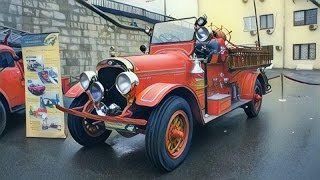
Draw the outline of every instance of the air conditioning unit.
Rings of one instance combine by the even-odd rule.
[[[279,51],[283,50],[282,49],[282,46],[276,46],[276,50]]]
[[[251,32],[250,30],[250,34],[253,36],[254,36],[258,33],[256,31],[252,30]]]
[[[309,25],[309,29],[313,31],[317,29],[318,27],[318,25],[316,24],[311,24],[313,25]]]

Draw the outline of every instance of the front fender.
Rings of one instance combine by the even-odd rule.
[[[74,85],[74,86],[69,89],[65,95],[65,96],[70,98],[74,98],[78,97],[85,92],[83,88],[81,87],[80,82]]]
[[[178,88],[181,87],[185,87],[185,86],[178,84],[161,83],[157,83],[148,87],[137,95],[136,100],[136,104],[141,106],[152,107],[153,107],[159,104],[163,98],[173,90]]]

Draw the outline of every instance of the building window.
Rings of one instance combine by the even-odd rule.
[[[316,58],[316,44],[314,43],[310,44],[295,44],[293,47],[294,60],[315,60]]]
[[[313,24],[317,24],[317,16],[318,12],[317,9],[312,9],[308,10],[296,11],[294,13],[294,26],[300,26]]]
[[[273,29],[274,27],[274,18],[273,14],[268,14],[270,15],[261,15],[260,18],[260,29]]]
[[[273,45],[269,45],[267,46],[262,46],[262,48],[267,50],[269,54],[270,53],[272,56],[271,57],[273,58],[271,60],[275,59],[274,58],[274,51],[273,50],[274,46]]]
[[[245,32],[250,31],[255,31],[257,30],[256,25],[256,21],[255,16],[252,16],[248,17],[244,17],[244,30]]]

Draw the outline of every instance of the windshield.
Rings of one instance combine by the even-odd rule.
[[[153,34],[151,42],[153,44],[167,43],[174,42],[182,42],[189,41],[193,40],[194,36],[195,28],[194,30],[194,25],[196,21],[196,18],[190,18],[188,19],[169,21],[155,24],[153,32]]]

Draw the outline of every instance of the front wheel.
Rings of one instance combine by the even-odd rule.
[[[257,79],[255,84],[254,91],[254,99],[252,101],[248,103],[246,108],[244,110],[248,117],[251,118],[258,116],[259,113],[261,108],[262,102],[262,97],[263,93],[261,84],[259,80]]]
[[[7,113],[5,108],[2,102],[0,100],[0,136],[1,136],[4,130],[5,130],[7,118]]]
[[[75,141],[84,146],[89,147],[99,144],[104,143],[105,141],[110,135],[112,131],[106,129],[105,125],[102,123],[97,124],[93,124],[94,120],[84,118],[76,116],[70,115],[69,113],[68,118],[68,126],[70,133],[74,139]],[[87,96],[84,96],[84,95],[77,98],[71,103],[70,108],[73,108],[83,106],[88,100]],[[91,112],[94,113],[94,110]]]
[[[169,172],[173,170],[179,166],[183,162],[187,156],[191,143],[192,136],[193,130],[193,122],[192,113],[189,105],[186,100],[180,97],[172,96],[163,101],[162,103],[153,110],[149,119],[146,132],[146,150],[149,158],[156,167]]]

